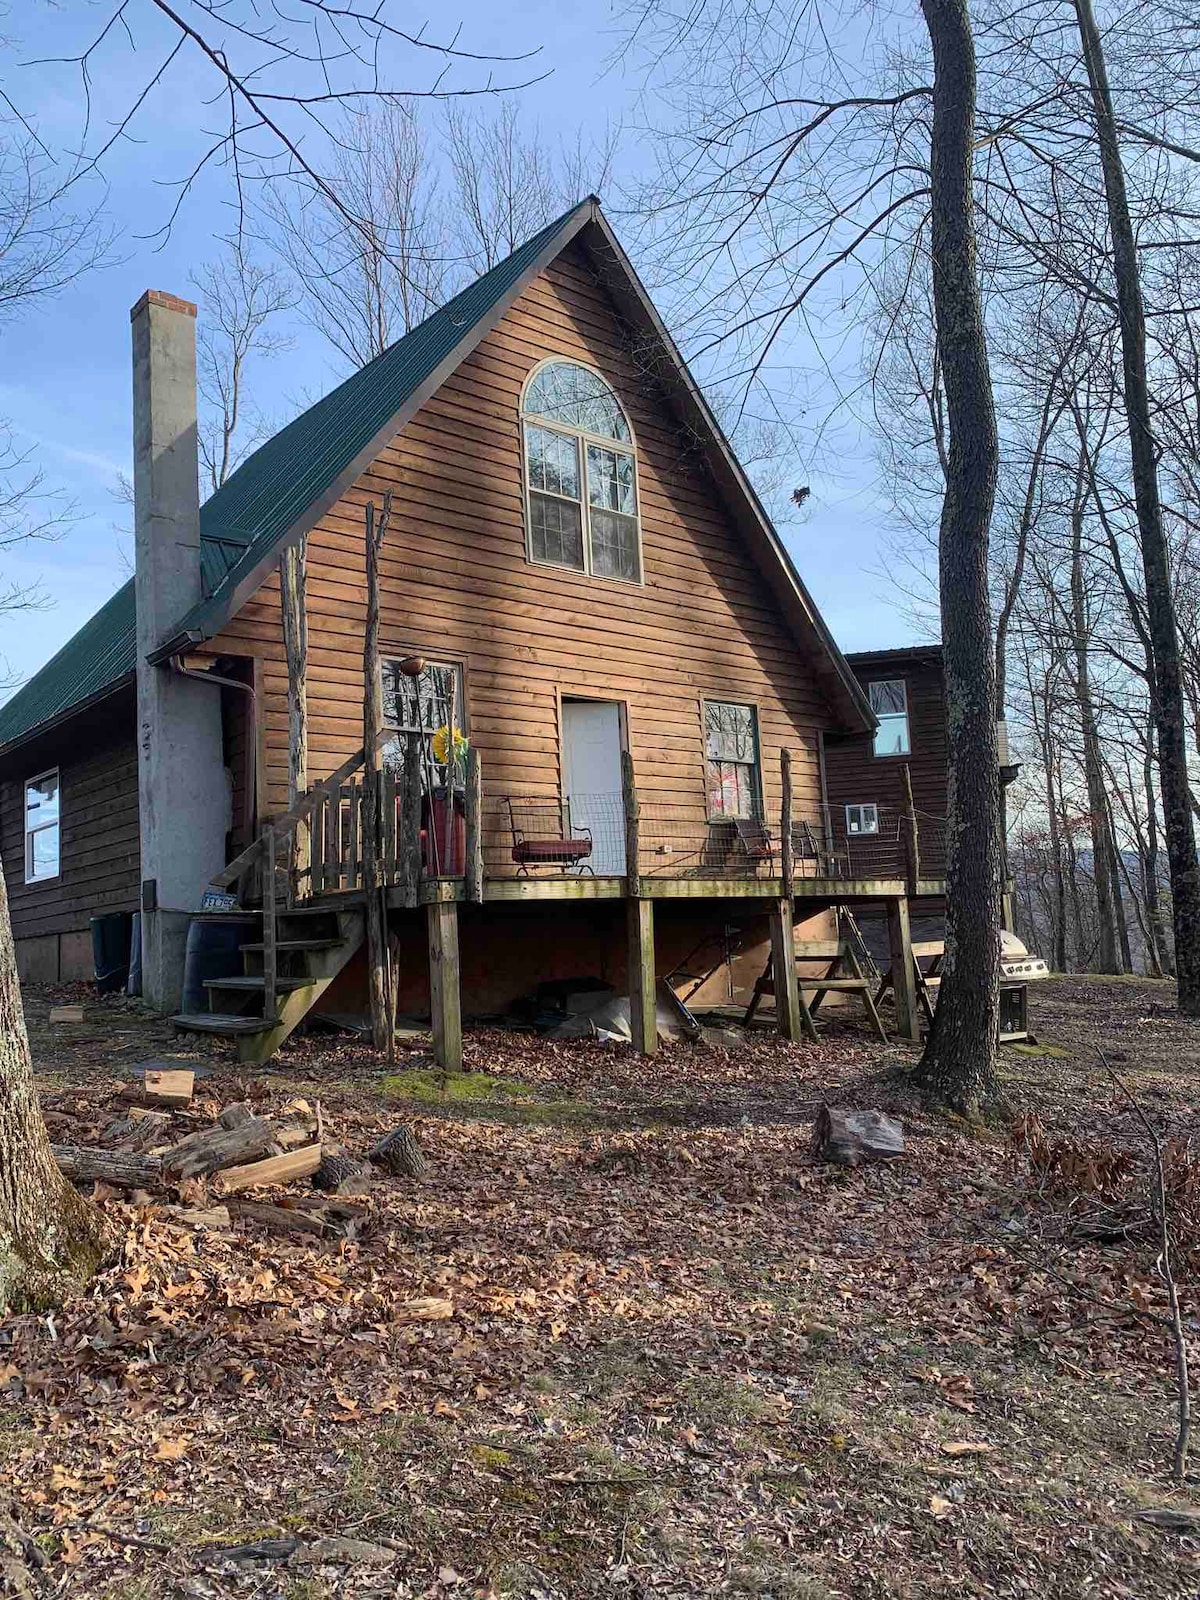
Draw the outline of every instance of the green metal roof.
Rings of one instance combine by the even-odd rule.
[[[254,451],[200,509],[201,569],[204,599],[179,621],[177,632],[211,635],[211,623],[236,587],[383,429],[472,329],[503,300],[558,232],[593,202],[589,198],[566,212]],[[0,710],[0,748],[25,737],[41,726],[118,684],[136,668],[136,624],[132,579],[26,684]]]
[[[136,662],[136,625],[133,579],[127,581],[45,666],[0,709],[0,746],[8,743],[106,691],[134,673]]]

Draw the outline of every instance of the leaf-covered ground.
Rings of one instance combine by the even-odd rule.
[[[124,1252],[83,1298],[49,1319],[13,1319],[0,1330],[0,1450],[19,1522],[44,1551],[52,1590],[130,1600],[169,1596],[616,1596],[1180,1596],[1200,1593],[1200,1535],[1138,1520],[1137,1512],[1200,1502],[1200,1486],[1169,1483],[1175,1393],[1151,1235],[1137,1227],[1098,1237],[1075,1225],[1096,1197],[1058,1193],[1006,1136],[932,1119],[888,1068],[905,1056],[835,1024],[817,1048],[788,1047],[766,1034],[735,1050],[677,1046],[646,1064],[623,1048],[550,1043],[496,1030],[468,1036],[469,1065],[488,1076],[441,1087],[417,1052],[389,1072],[365,1047],[326,1036],[299,1041],[258,1078],[214,1055],[196,1093],[201,1114],[243,1097],[272,1112],[297,1095],[320,1101],[328,1135],[358,1153],[400,1120],[415,1128],[430,1164],[422,1180],[377,1179],[368,1230],[356,1242],[300,1243],[254,1229],[200,1232],[155,1207],[103,1201],[127,1228]],[[1136,1117],[1095,1061],[1101,1045],[1164,1134],[1190,1136],[1200,1105],[1200,1026],[1176,1019],[1167,985],[1063,979],[1035,990],[1031,1018],[1050,1053],[1004,1052],[1011,1105],[1086,1148],[1144,1146]],[[102,1135],[133,1062],[179,1049],[161,1024],[117,1002],[90,1001],[84,1024],[48,1026],[48,1007],[62,992],[28,995],[31,1034],[56,1139],[83,1144]],[[848,1172],[813,1162],[810,1124],[822,1102],[886,1108],[903,1119],[910,1146],[901,1164]],[[1185,1313],[1195,1338],[1195,1288],[1186,1280]],[[1135,1173],[1123,1214],[1141,1205]]]

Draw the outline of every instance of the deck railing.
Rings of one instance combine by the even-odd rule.
[[[795,878],[845,881],[937,879],[945,870],[945,821],[932,815],[878,806],[872,832],[849,830],[844,807],[797,807],[790,818],[790,860],[785,863],[783,816],[777,812],[704,818],[695,807],[625,792],[573,795],[565,800],[543,795],[482,795],[478,757],[472,751],[465,775],[433,791],[415,762],[409,771],[386,768],[379,774],[381,817],[378,866],[380,880],[415,906],[423,881],[465,878],[468,898],[481,898],[484,878],[621,877],[732,880]],[[243,885],[243,898],[267,899],[264,840],[271,836],[276,867],[270,898],[293,903],[317,895],[356,892],[364,887],[364,759],[361,751],[330,777],[315,785],[287,815],[278,819],[215,883]]]

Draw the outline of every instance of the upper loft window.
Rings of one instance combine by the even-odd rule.
[[[32,883],[57,877],[60,871],[60,836],[59,771],[55,769],[31,779],[25,784],[24,819],[25,882]]]
[[[641,582],[635,456],[630,427],[615,394],[600,375],[576,363],[555,360],[538,368],[527,386],[522,407],[528,499],[529,554],[532,560],[602,577],[633,582]]]
[[[874,756],[881,757],[909,755],[911,746],[906,684],[903,679],[873,681],[868,685],[870,705],[879,722],[874,738]]]

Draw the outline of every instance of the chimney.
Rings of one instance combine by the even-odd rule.
[[[195,306],[170,294],[149,289],[131,311],[133,359],[134,498],[135,508],[139,802],[142,896],[143,994],[159,1010],[178,1009],[188,928],[208,882],[223,864],[230,806],[223,756],[220,689],[180,675],[171,664],[152,666],[147,658],[177,627],[202,595],[198,481]]]

